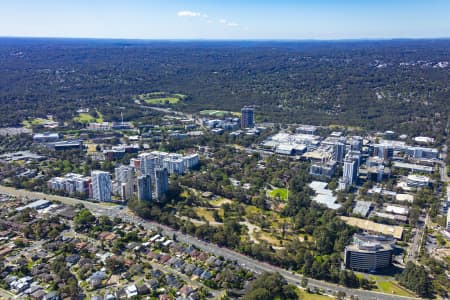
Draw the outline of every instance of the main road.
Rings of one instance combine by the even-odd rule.
[[[167,226],[153,222],[147,221],[135,215],[126,209],[122,209],[118,206],[109,206],[99,203],[84,201],[72,198],[53,195],[16,189],[0,185],[0,193],[8,194],[19,197],[26,197],[34,199],[44,199],[61,202],[69,205],[82,204],[96,215],[105,215],[111,217],[118,217],[127,222],[143,226],[145,229],[161,231],[165,236],[171,237],[175,236],[177,240],[184,243],[193,245],[204,251],[218,256],[222,256],[227,259],[236,261],[243,267],[257,273],[268,272],[278,272],[290,283],[296,285],[300,285],[303,276],[289,271],[254,259],[227,248],[220,247],[214,244],[203,241],[189,235],[184,234]],[[307,278],[309,287],[325,290],[329,294],[339,291],[343,291],[348,296],[352,295],[356,296],[360,299],[403,300],[408,299],[419,299],[417,298],[387,294],[378,292],[358,289],[351,289],[335,284],[309,278]]]

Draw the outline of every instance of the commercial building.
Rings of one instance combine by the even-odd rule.
[[[340,142],[337,142],[333,147],[334,160],[340,163],[342,163],[345,156],[345,144]]]
[[[353,210],[353,214],[355,214],[359,215],[363,217],[367,217],[369,213],[372,206],[372,203],[367,201],[356,201],[356,202],[355,206]]]
[[[322,204],[326,206],[330,209],[336,210],[340,208],[342,204],[336,203],[337,198],[334,194],[333,196],[333,191],[327,188],[328,183],[326,182],[316,181],[312,181],[309,185],[309,187],[313,189],[316,195],[312,198],[312,200],[320,204]]]
[[[106,159],[110,160],[114,160],[121,159],[128,153],[137,153],[139,149],[139,145],[122,145],[118,146],[114,146],[110,149],[104,150],[103,153],[104,154]]]
[[[353,243],[345,248],[344,261],[346,268],[356,271],[373,273],[389,267],[392,263],[392,257],[395,244],[395,239],[387,236],[373,235],[367,235],[355,234],[354,236]]]
[[[408,175],[407,178],[407,186],[410,187],[428,187],[430,184],[430,178],[426,176],[414,175]]]
[[[409,170],[412,172],[426,173],[429,174],[433,172],[433,167],[416,164],[406,163],[394,161],[393,164],[393,168],[396,168]]]
[[[363,138],[359,136],[352,136],[352,137],[349,143],[350,145],[350,150],[353,151],[362,151],[363,143]]]
[[[51,149],[55,150],[56,151],[61,151],[73,149],[82,149],[83,145],[83,142],[80,140],[69,140],[65,141],[60,141],[52,143],[48,143],[47,146]]]
[[[394,205],[387,205],[385,209],[386,212],[398,215],[403,215],[405,216],[409,214],[409,209],[406,207]]]
[[[254,113],[254,108],[248,107],[243,107],[241,110],[241,128],[252,128],[255,126]]]
[[[100,171],[92,171],[91,174],[92,194],[92,198],[96,200],[106,202],[111,201],[111,188],[112,190],[110,175],[108,172]]]
[[[420,159],[434,159],[438,158],[439,151],[438,150],[434,148],[416,147],[408,147],[405,152],[407,155],[413,158]]]
[[[155,198],[160,201],[163,200],[164,196],[168,190],[169,189],[168,176],[168,171],[165,169],[156,169],[155,172]]]
[[[371,180],[372,181],[380,182],[385,179],[389,179],[391,174],[391,172],[390,168],[383,166],[385,165],[379,164],[381,165],[374,166],[367,169],[367,179]]]
[[[329,178],[333,177],[335,173],[337,164],[334,160],[330,160],[322,163],[313,163],[310,168],[310,175],[318,177],[322,177]]]
[[[301,134],[305,134],[314,135],[316,133],[317,129],[317,127],[312,125],[302,125],[297,128],[296,129],[296,133]]]
[[[374,145],[374,155],[381,159],[388,160],[392,159],[393,157],[394,151],[394,147],[390,144],[376,144],[378,145]]]
[[[111,127],[111,123],[107,122],[102,122],[100,123],[89,123],[88,128],[88,130],[99,131],[106,131],[111,130],[112,126]]]
[[[20,211],[24,210],[28,208],[38,210],[43,209],[50,206],[51,204],[51,202],[47,200],[41,199],[39,200],[37,200],[24,206],[18,207],[17,206],[16,211]]]
[[[356,182],[357,177],[358,173],[358,168],[356,160],[348,158],[347,157],[344,161],[343,176],[343,180],[346,184],[351,185]]]
[[[151,201],[152,199],[152,185],[151,176],[149,175],[142,175],[137,178],[137,180],[138,200],[143,201]]]
[[[45,132],[43,133],[37,133],[33,135],[33,141],[38,143],[42,143],[53,142],[59,141],[60,137],[58,133]]]

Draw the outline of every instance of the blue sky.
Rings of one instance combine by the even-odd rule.
[[[63,37],[126,38],[157,39],[337,39],[450,37],[450,0],[280,0],[125,0],[0,0],[0,36]]]

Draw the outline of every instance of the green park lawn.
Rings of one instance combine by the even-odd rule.
[[[166,97],[162,98],[157,98],[145,99],[144,101],[148,104],[175,104],[179,102],[180,100],[180,98],[170,97]]]
[[[92,123],[94,122],[101,123],[104,121],[103,116],[99,111],[96,111],[98,117],[97,118],[88,113],[79,113],[79,115],[78,116],[73,118],[74,121],[86,124],[87,123]]]
[[[269,192],[269,196],[273,198],[280,198],[280,199],[285,201],[287,198],[287,189],[283,188],[276,188],[278,189],[274,189]]]
[[[414,297],[416,296],[412,293],[401,287],[395,283],[391,281],[379,281],[381,282],[377,282],[377,283],[379,290],[385,293],[393,294],[403,296]]]
[[[154,92],[150,93],[146,93],[137,95],[133,98],[135,99],[146,102],[148,104],[155,104],[159,105],[170,104],[176,104],[187,97],[186,95],[180,94],[173,94],[162,92]]]
[[[304,290],[299,289],[298,295],[299,293],[299,297],[300,295],[299,299],[312,300],[327,300],[331,299],[330,297],[322,295],[316,294],[311,294]]]

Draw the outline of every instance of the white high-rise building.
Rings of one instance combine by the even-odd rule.
[[[357,177],[358,168],[357,167],[357,163],[354,159],[350,159],[346,158],[344,161],[343,176],[343,181],[347,184],[351,185],[356,181]]]
[[[92,191],[93,199],[100,201],[111,201],[111,182],[110,175],[108,172],[100,171],[92,171],[91,173],[92,187]]]
[[[157,158],[151,153],[143,153],[138,156],[138,157],[140,161],[140,170],[141,174],[145,175],[149,175],[153,176],[154,172],[157,162]]]
[[[133,197],[134,189],[134,177],[133,170],[130,166],[126,166],[122,165],[123,166],[116,167],[115,170],[115,178],[118,184],[120,189],[119,192],[123,200],[128,200],[132,198]]]

